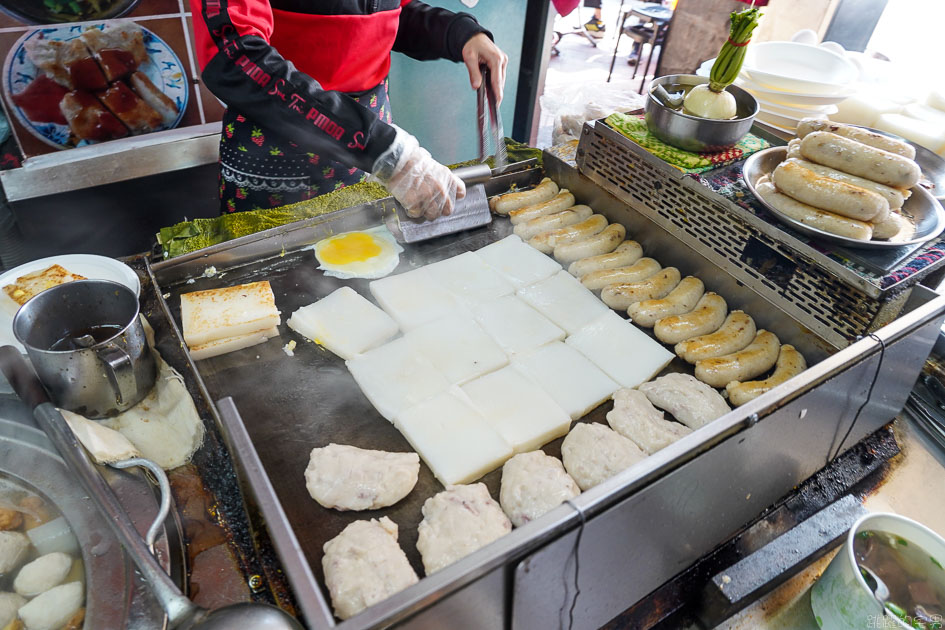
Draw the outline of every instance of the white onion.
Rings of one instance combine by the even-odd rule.
[[[737,106],[734,96],[726,90],[715,92],[710,89],[708,84],[703,84],[692,88],[686,96],[684,102],[684,112],[698,117],[710,119],[731,119],[737,116]]]

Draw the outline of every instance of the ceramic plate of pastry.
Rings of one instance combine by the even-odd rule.
[[[27,33],[12,47],[4,65],[3,88],[9,108],[28,131],[49,145],[63,149],[173,128],[179,124],[187,105],[188,87],[183,64],[169,45],[148,29],[126,20],[111,20],[105,22],[73,24],[41,28]]]

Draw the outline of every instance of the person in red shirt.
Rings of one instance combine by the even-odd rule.
[[[452,212],[456,199],[465,196],[464,184],[420,146],[415,138],[392,123],[387,87],[391,50],[422,60],[443,58],[465,63],[473,90],[483,81],[479,66],[488,66],[497,98],[501,100],[508,58],[472,16],[426,5],[418,0],[191,0],[197,53],[205,86],[226,105],[220,149],[220,210],[230,212],[273,207],[304,200],[371,177],[385,185],[413,216],[434,217]]]

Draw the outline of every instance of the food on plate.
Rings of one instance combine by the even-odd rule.
[[[801,154],[808,160],[893,187],[902,188],[910,188],[918,183],[921,173],[917,164],[908,158],[866,145],[856,141],[828,132],[814,132],[807,135],[801,142]]]
[[[797,137],[802,139],[813,132],[830,132],[873,147],[900,155],[910,160],[915,159],[915,148],[907,143],[900,140],[865,129],[841,123],[835,123],[825,118],[805,118],[800,121],[796,130]]]
[[[84,591],[83,584],[78,581],[75,581],[56,586],[39,595],[19,609],[18,614],[28,630],[57,630],[63,627],[82,606],[84,598]]]
[[[569,337],[565,342],[579,351],[622,387],[634,387],[652,378],[664,369],[673,360],[673,354],[630,322],[611,311],[607,312]]]
[[[772,175],[773,182],[780,191],[798,201],[836,214],[863,221],[869,221],[881,214],[885,217],[889,211],[888,201],[878,194],[864,188],[819,175],[794,161],[788,160],[777,166]]]
[[[461,559],[511,531],[512,525],[500,506],[490,495],[484,483],[470,485],[450,486],[443,491],[426,500],[422,508],[423,519],[418,528],[417,548],[421,555],[425,571],[429,575]]]
[[[512,448],[472,404],[461,390],[452,390],[438,395],[398,414],[394,421],[395,425],[430,468],[438,480],[445,486],[472,482],[503,464],[513,453]]]
[[[108,81],[99,66],[79,37],[68,41],[60,41],[37,36],[29,38],[24,44],[25,52],[34,65],[52,79],[69,90],[82,90],[95,91],[108,87]]]
[[[307,490],[314,500],[324,507],[343,511],[352,510],[357,511],[391,506],[407,496],[417,483],[420,466],[417,453],[398,453],[362,449],[352,446],[332,443],[324,447],[313,448],[304,475]]]
[[[476,252],[484,262],[501,273],[518,289],[535,283],[551,276],[561,270],[561,265],[527,245],[517,236],[513,234],[501,240],[481,248]]]
[[[512,365],[534,381],[574,420],[580,418],[609,398],[619,385],[591,361],[572,346],[561,342],[554,342],[543,347],[528,355],[514,359]]]
[[[680,271],[674,267],[668,267],[645,279],[636,282],[615,284],[605,287],[601,292],[601,298],[608,307],[625,311],[632,304],[646,300],[665,298],[680,282]]]
[[[566,434],[571,425],[571,419],[549,394],[511,365],[464,384],[461,389],[475,408],[497,433],[518,453],[534,450],[555,439]]]
[[[472,312],[476,321],[506,353],[512,356],[527,353],[553,341],[562,341],[566,335],[565,331],[541,314],[518,297],[510,295],[476,306]]]
[[[807,368],[806,362],[802,354],[791,345],[785,343],[780,349],[774,373],[766,379],[757,381],[734,381],[727,384],[726,389],[731,405],[740,406],[799,374]]]
[[[555,197],[559,191],[558,185],[547,176],[536,186],[530,190],[508,193],[494,197],[489,202],[490,207],[496,214],[507,215],[511,211],[548,201]]]
[[[775,364],[779,356],[780,342],[775,334],[762,329],[758,331],[753,341],[746,347],[739,351],[719,357],[700,360],[695,365],[695,377],[713,387],[724,387],[731,381],[743,381],[754,378],[769,371]]]
[[[910,238],[914,233],[914,226],[911,221],[900,214],[894,212],[889,214],[887,218],[881,222],[873,224],[873,238],[882,240],[890,239],[911,228],[911,233],[907,232],[906,236]]]
[[[369,285],[369,290],[378,303],[398,324],[401,330],[408,331],[420,325],[446,315],[459,308],[459,303],[449,290],[436,281],[428,269],[422,267],[408,272],[373,281]]]
[[[518,453],[503,465],[500,492],[500,505],[515,527],[520,527],[538,518],[562,503],[580,494],[580,489],[574,480],[565,470],[561,461],[540,451]]]
[[[620,267],[632,265],[640,259],[643,253],[642,247],[635,241],[630,240],[622,243],[612,252],[577,260],[568,267],[568,272],[577,277],[581,278],[590,273]]]
[[[704,294],[704,283],[696,277],[686,276],[665,298],[646,300],[633,303],[627,308],[627,312],[632,322],[640,326],[651,328],[660,320],[670,316],[681,315],[692,311]]]
[[[176,103],[168,97],[142,72],[138,71],[132,73],[128,80],[139,97],[160,115],[163,123],[168,128],[172,127],[177,119],[179,112]]]
[[[678,421],[695,430],[700,428],[729,412],[730,408],[722,396],[715,389],[687,374],[672,373],[643,384],[638,387],[653,405],[668,412]]]
[[[280,322],[280,314],[275,304],[274,295],[268,280],[230,287],[192,292],[181,295],[181,318],[184,339],[192,351],[196,351],[204,358],[243,348],[266,340]],[[212,348],[206,345],[216,342]]]
[[[363,393],[382,416],[392,422],[397,414],[435,396],[448,388],[450,384],[432,362],[421,355],[407,338],[401,337],[346,361],[346,365]]]
[[[607,307],[575,278],[562,269],[551,277],[519,290],[517,295],[560,327],[570,334],[575,332],[607,311]]]
[[[319,265],[318,269],[323,270],[325,275],[342,279],[359,278],[375,279],[384,277],[391,273],[399,264],[399,255],[403,249],[384,225],[369,230],[346,232],[323,239],[314,245],[314,253]]]
[[[112,113],[105,108],[91,93],[80,91],[74,91],[65,95],[60,102],[60,109],[72,132],[79,140],[100,141],[115,139],[127,136],[129,132],[126,126]]]
[[[15,593],[0,592],[0,628],[4,629],[11,628],[11,630],[15,628],[12,624],[17,618],[17,610],[27,603],[27,599]]]
[[[512,224],[515,225],[526,222],[539,217],[560,212],[569,208],[575,205],[575,196],[566,189],[561,189],[554,197],[549,200],[510,211],[508,215]]]
[[[756,333],[756,327],[753,318],[742,311],[736,310],[730,312],[720,328],[715,332],[689,339],[676,344],[675,351],[678,356],[692,365],[701,360],[728,355],[746,348],[754,340]]]
[[[72,556],[61,552],[53,552],[41,556],[25,565],[19,570],[13,583],[15,593],[25,597],[32,598],[62,583],[72,568],[73,560]]]
[[[786,155],[787,159],[795,159],[805,161],[800,151],[801,139],[799,138],[793,138],[788,142]]]
[[[70,272],[59,264],[54,264],[44,269],[17,277],[13,283],[2,287],[5,293],[20,306],[24,305],[31,298],[48,289],[58,285],[77,280],[86,280],[84,276]]]
[[[760,197],[779,212],[812,228],[853,239],[866,241],[872,238],[872,226],[868,223],[822,210],[796,200],[787,195],[780,193],[772,183],[766,182],[754,187]]]
[[[136,23],[124,20],[109,20],[102,29],[94,26],[85,29],[80,37],[102,67],[109,81],[115,81],[128,75],[148,60],[148,54],[144,44],[143,31]]]
[[[427,266],[433,279],[450,292],[458,302],[471,306],[514,293],[515,289],[512,283],[499,272],[488,265],[474,252],[466,252]]]
[[[4,575],[18,568],[26,558],[30,546],[30,542],[26,535],[18,531],[0,531],[0,575]]]
[[[594,271],[581,276],[581,281],[584,286],[592,290],[602,289],[609,285],[621,283],[631,283],[640,281],[655,275],[663,268],[656,260],[644,256],[631,265]]]
[[[565,469],[576,482],[582,491],[590,489],[645,458],[646,454],[631,440],[600,423],[578,423],[565,438],[561,447],[562,458]]]
[[[663,413],[654,407],[644,393],[636,389],[622,388],[613,394],[614,408],[606,414],[607,423],[618,433],[631,440],[647,454],[653,454],[692,432],[690,428],[680,423],[665,419]]]
[[[88,419],[78,414],[62,409],[61,413],[72,432],[98,464],[106,464],[142,456],[136,447],[121,433],[102,424]]]
[[[160,127],[164,123],[161,115],[143,100],[123,82],[117,81],[105,90],[96,94],[100,101],[134,134],[152,131]]]
[[[761,15],[757,9],[753,8],[738,12],[732,12],[729,37],[722,47],[710,71],[709,83],[696,86],[686,95],[683,105],[683,111],[688,114],[706,119],[731,119],[737,116],[737,106],[735,98],[726,88],[735,81],[742,67],[748,43]]]
[[[324,544],[322,564],[335,615],[344,620],[406,588],[418,582],[418,578],[397,541],[399,527],[386,516],[376,519],[354,521],[346,526],[342,532]]]
[[[553,214],[542,216],[514,226],[513,233],[526,240],[541,234],[580,223],[588,219],[593,215],[593,210],[587,205],[576,205],[566,210]]]
[[[578,240],[556,245],[553,252],[555,259],[564,264],[568,264],[584,258],[606,254],[615,250],[617,246],[625,240],[626,230],[622,224],[611,224],[597,234]]]
[[[929,111],[917,111],[913,109],[904,110],[903,113],[887,112],[881,114],[873,125],[876,129],[900,136],[920,146],[936,151],[940,154],[945,152],[941,147],[945,136],[945,116],[933,114],[936,120],[928,120]],[[924,119],[914,118],[915,114],[925,115]]]
[[[508,361],[507,355],[477,323],[467,314],[457,312],[420,326],[406,333],[406,337],[419,354],[430,361],[443,375],[451,385],[461,384],[506,365]]]
[[[395,321],[386,313],[349,287],[341,287],[315,303],[299,308],[288,318],[287,323],[292,330],[321,345],[346,360],[382,344],[398,333],[398,327]]]
[[[723,323],[727,314],[727,304],[723,298],[714,292],[706,292],[699,300],[692,311],[678,315],[672,315],[659,320],[654,326],[654,334],[661,342],[669,344],[675,344],[690,338],[712,333],[717,330]]]
[[[529,245],[545,254],[551,254],[557,245],[569,243],[588,238],[603,231],[609,224],[605,216],[598,214],[593,214],[588,218],[575,224],[541,233],[527,240]]]
[[[808,161],[799,156],[795,157],[789,153],[787,162],[793,162],[821,176],[871,191],[883,197],[888,203],[890,210],[901,208],[905,200],[911,196],[911,190],[896,188],[875,182],[871,180],[846,173],[842,171]],[[799,149],[800,140],[794,138],[789,145],[796,142]]]

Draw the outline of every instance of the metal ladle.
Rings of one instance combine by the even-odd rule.
[[[21,400],[32,408],[35,419],[106,518],[115,534],[152,590],[168,616],[168,628],[178,628],[182,630],[230,630],[237,627],[244,627],[256,630],[303,630],[303,626],[295,619],[277,607],[256,603],[238,603],[210,611],[198,606],[182,594],[151,553],[109,485],[104,480],[58,410],[49,400],[38,378],[15,347],[3,345],[0,349],[0,369]]]
[[[863,575],[868,587],[870,588],[874,596],[885,611],[886,605],[890,597],[890,592],[887,586],[881,578],[873,571],[861,564],[857,565]],[[871,580],[873,584],[870,584]]]

